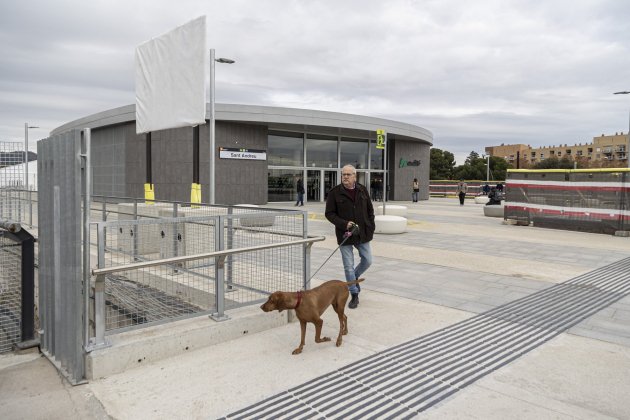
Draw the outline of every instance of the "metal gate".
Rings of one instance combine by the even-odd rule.
[[[34,302],[34,238],[27,232],[21,229],[18,223],[7,222],[0,222],[0,353],[12,351],[14,346],[34,338],[34,315],[35,311]]]
[[[85,376],[84,347],[85,309],[82,258],[82,233],[81,188],[85,183],[84,166],[82,160],[82,134],[80,130],[73,130],[38,141],[38,174],[39,196],[38,216],[39,226],[39,299],[41,332],[40,337],[42,351],[73,384],[82,382]],[[87,129],[86,137],[90,137]]]

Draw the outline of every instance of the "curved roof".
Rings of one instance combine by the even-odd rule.
[[[215,103],[216,121],[222,121],[256,123],[263,123],[274,129],[329,133],[342,135],[374,133],[378,129],[384,129],[387,133],[399,138],[425,142],[431,145],[433,140],[433,134],[428,130],[421,127],[401,122],[379,118],[350,114],[306,109]],[[72,121],[53,130],[50,135],[61,133],[71,129],[94,128],[135,121],[135,104],[132,104],[98,113]],[[209,116],[208,107],[205,115]]]

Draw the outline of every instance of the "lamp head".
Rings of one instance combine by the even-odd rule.
[[[231,59],[227,58],[218,58],[214,60],[219,63],[231,64],[235,63],[235,61]]]

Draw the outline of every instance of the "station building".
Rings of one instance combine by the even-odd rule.
[[[383,197],[384,153],[377,146],[376,130],[384,130],[387,134],[387,178],[389,200],[411,200],[412,180],[417,177],[421,184],[420,199],[429,199],[429,165],[433,134],[425,128],[393,120],[341,113],[290,108],[228,104],[215,104],[215,203],[220,204],[261,204],[296,200],[296,182],[301,176],[306,190],[305,201],[324,202],[329,190],[340,182],[340,171],[345,164],[353,164],[357,169],[357,181],[366,186],[378,200]],[[209,202],[210,142],[208,125],[163,130],[145,134],[136,134],[135,105],[128,105],[94,114],[68,123],[53,130],[51,136],[73,129],[91,128],[91,153],[93,173],[93,192],[97,195],[143,198],[145,185],[149,181],[153,184],[155,199],[189,202],[191,195],[191,186],[196,176],[201,187],[201,202]]]

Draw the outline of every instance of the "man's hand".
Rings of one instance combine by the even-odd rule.
[[[349,221],[347,225],[347,229],[346,230],[350,231],[353,227],[355,224],[354,222],[350,221]]]

